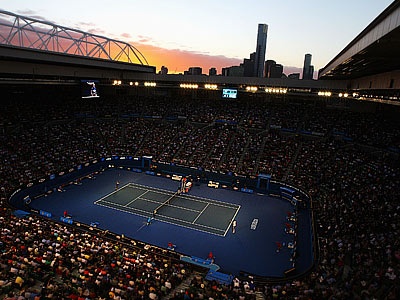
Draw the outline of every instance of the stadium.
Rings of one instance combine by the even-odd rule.
[[[265,78],[155,74],[155,67],[149,66],[144,55],[134,46],[115,40],[0,10],[0,86],[3,102],[1,113],[1,186],[0,299],[397,299],[399,295],[400,246],[399,242],[400,130],[399,114],[400,80],[400,61],[397,54],[400,41],[400,2],[396,0],[320,71],[318,80],[271,79]]]

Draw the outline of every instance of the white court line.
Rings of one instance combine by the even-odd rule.
[[[135,198],[134,197],[131,201],[124,205],[126,207],[130,204],[138,199],[141,199],[142,196],[149,192],[148,190],[146,191],[140,195]]]
[[[232,222],[235,220],[237,213],[238,215],[239,210],[239,208],[235,213],[230,222],[225,232],[224,237],[226,235],[228,231],[231,226]]]
[[[201,229],[190,226],[185,226],[181,224],[178,224],[174,222],[163,220],[158,219],[159,221],[176,226],[189,229],[198,231],[219,236],[225,236],[225,234],[221,234],[225,231],[224,230],[200,224],[195,224],[198,226],[205,228],[209,230],[213,230],[218,232],[222,232],[219,234],[205,230],[201,230]],[[117,207],[107,205],[102,203],[100,203],[96,205],[98,205],[119,211],[132,214],[143,217],[148,217],[148,215],[149,211],[136,208],[131,208],[132,211],[128,210],[127,211],[125,206],[119,206],[126,209],[115,208]],[[164,218],[178,221],[184,223],[190,224],[194,225],[191,222],[162,215],[159,215]],[[116,203],[103,200],[103,202],[118,206]],[[148,214],[142,214],[135,212],[137,211],[146,213]],[[157,216],[156,219],[157,221]]]
[[[222,201],[217,200],[193,195],[183,195],[185,196],[181,196],[181,197],[192,200],[197,202],[211,204],[211,203],[222,207],[235,208],[237,208],[239,205],[227,203]],[[129,185],[136,186],[136,185],[143,188],[144,187],[150,191],[161,194],[169,195],[175,192],[171,191],[162,189],[154,187],[132,183],[128,183]]]
[[[119,211],[132,214],[139,216],[146,217],[147,219],[148,215],[144,214],[143,215],[135,212],[132,212],[128,210],[126,210],[127,207],[121,206],[120,207],[126,208],[124,209],[122,209],[111,206],[106,205],[102,203],[98,204],[97,205],[109,208],[109,209],[113,209]],[[146,213],[148,213],[148,211],[143,210],[136,208],[131,208],[134,210]],[[115,203],[114,202],[104,201],[102,202],[109,203],[115,205]]]
[[[208,204],[202,209],[204,210],[200,211],[198,215],[192,223],[192,224],[196,224],[195,223],[205,210],[208,208],[209,204]]]
[[[144,210],[137,208],[127,206],[138,199],[148,202],[155,203],[161,203],[150,199],[143,198],[141,197],[149,192],[153,192],[157,194],[167,195],[170,196],[172,191],[157,188],[133,183],[127,183],[127,184],[94,202],[96,204],[112,209],[146,217],[151,211]],[[192,221],[188,221],[181,219],[175,218],[159,214],[165,219],[173,220],[176,222],[169,222],[165,220],[160,220],[160,221],[178,226],[221,236],[225,236],[229,230],[232,221],[230,222],[225,230],[213,227],[195,223],[210,205],[214,205],[229,209],[234,209],[235,213],[232,220],[236,217],[241,206],[236,204],[226,205],[226,203],[217,200],[201,197],[190,195],[180,195],[181,199],[206,204],[201,211],[193,209],[183,206],[179,206],[171,204],[167,204],[167,206],[193,212],[198,213],[197,217]],[[106,198],[122,189],[127,188],[131,188],[145,190],[145,192],[133,199],[128,203],[124,205],[109,201],[103,200]],[[189,226],[184,226],[178,223],[184,223],[198,226],[209,230],[213,230],[224,234],[217,234]],[[115,206],[128,209],[128,210],[121,209],[98,203],[100,201],[111,204]],[[136,211],[142,212],[146,214],[144,215],[134,212]]]

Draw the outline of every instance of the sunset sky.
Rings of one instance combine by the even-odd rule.
[[[200,1],[182,0],[160,0],[80,1],[72,0],[66,1],[42,0],[38,1],[26,0],[11,1],[0,0],[0,9],[14,13],[54,23],[58,25],[85,31],[130,43],[145,56],[150,65],[156,66],[157,71],[163,66],[167,67],[170,73],[180,73],[193,66],[203,67],[203,73],[208,74],[209,68],[215,67],[220,75],[221,68],[238,65],[256,49],[257,24],[262,23],[269,24],[268,33],[266,59],[272,59],[283,65],[285,74],[301,71],[305,53],[312,53],[312,63],[316,71],[323,67],[384,10],[394,0],[305,0],[301,1],[295,0],[204,0]]]

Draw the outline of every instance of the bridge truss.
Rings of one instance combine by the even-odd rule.
[[[82,31],[61,26],[48,22],[35,19],[0,10],[0,45],[16,47],[26,48],[48,52],[54,52],[62,54],[82,56],[84,57],[102,59],[117,62],[124,62],[145,65],[149,65],[143,54],[136,48],[128,43],[112,39],[102,36]]]

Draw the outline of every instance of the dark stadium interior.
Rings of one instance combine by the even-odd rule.
[[[302,295],[309,293],[322,298],[332,295],[345,299],[352,293],[359,294],[367,287],[375,295],[386,295],[395,289],[394,271],[398,265],[398,241],[395,237],[398,231],[399,137],[398,107],[374,102],[370,103],[341,98],[329,99],[247,95],[241,92],[238,99],[226,101],[216,92],[197,93],[195,98],[193,92],[167,88],[156,91],[144,88],[130,89],[122,93],[119,87],[98,85],[103,95],[95,99],[80,99],[80,83],[74,85],[22,85],[2,86],[2,93],[8,101],[2,106],[2,176],[5,195],[9,195],[18,187],[26,187],[44,176],[74,167],[102,156],[123,155],[143,156],[152,155],[154,162],[171,162],[188,166],[201,166],[224,174],[231,172],[250,180],[260,173],[271,174],[276,180],[283,180],[308,192],[313,200],[318,247],[315,266],[300,276],[283,278],[289,285],[276,282],[274,278],[260,280],[241,272],[228,287],[222,284],[217,290],[211,288],[215,281],[197,278],[203,271],[186,265],[182,262],[175,262],[179,268],[187,268],[184,276],[174,277],[176,286],[187,277],[193,280],[186,287],[192,293],[229,294],[233,299],[242,293],[251,300],[260,292],[268,298],[275,294]],[[34,216],[17,220],[7,209],[2,212],[3,246],[14,240],[20,246],[21,236],[14,230],[15,238],[7,230],[13,227],[52,226],[45,219]],[[63,293],[80,293],[74,290],[51,280],[49,290],[42,292],[58,297]],[[116,289],[126,297],[148,291],[148,283],[142,283],[134,289],[129,289],[129,279],[124,288]],[[16,256],[8,252],[2,261],[5,270],[18,262],[21,249],[16,249]],[[75,277],[52,267],[43,267],[42,272],[53,272],[70,279]],[[37,282],[25,278],[26,290],[34,291]],[[53,225],[58,230],[86,230],[83,228],[71,229],[57,222]],[[100,286],[95,292],[104,295],[106,288]],[[121,242],[111,237],[108,245]],[[220,155],[220,160],[209,160],[214,155]],[[235,121],[221,124],[215,120]],[[100,234],[96,241],[100,243],[104,237]],[[31,267],[23,271],[31,274]],[[15,276],[11,271],[8,281]],[[146,251],[139,247],[135,251]]]
[[[362,40],[384,25],[388,28],[400,20],[400,1],[396,0],[322,70],[319,80],[279,79],[226,76],[155,74],[155,67],[146,64],[117,61],[0,44],[0,157],[0,299],[10,300],[67,299],[82,300],[185,299],[252,299],[317,299],[392,300],[400,298],[400,94],[399,25],[363,49]],[[229,220],[226,235],[208,234],[221,229],[209,222],[210,231],[204,232],[181,226],[184,218],[172,224],[151,218],[150,209],[140,216],[96,205],[96,201],[131,182],[173,193],[177,186],[176,175],[192,180],[188,195],[210,199],[241,207],[234,220]],[[223,89],[228,89],[235,98],[223,97]],[[18,27],[17,21],[2,26]]]

